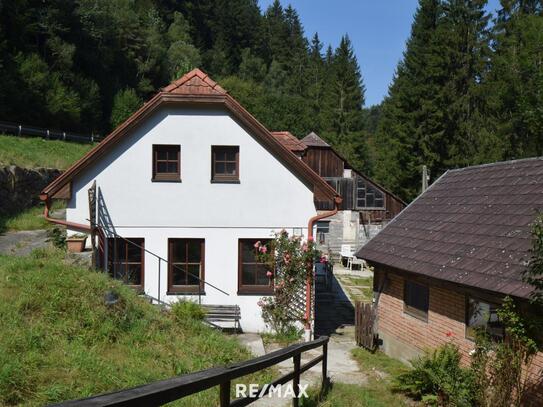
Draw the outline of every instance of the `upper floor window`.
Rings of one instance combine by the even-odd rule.
[[[384,194],[379,190],[365,180],[361,177],[357,177],[356,184],[356,197],[355,195],[356,203],[356,208],[360,209],[363,208],[384,208]]]
[[[404,311],[409,314],[417,318],[427,321],[428,317],[429,301],[429,287],[409,280],[405,280],[404,287]]]
[[[239,146],[212,146],[212,181],[217,182],[239,182]]]
[[[126,284],[134,287],[143,288],[144,272],[144,238],[107,238],[108,253],[107,260],[107,269],[112,278],[120,280]]]
[[[180,181],[180,145],[153,145],[153,180],[160,181]]]
[[[466,338],[471,339],[475,339],[477,329],[485,330],[493,339],[498,340],[503,339],[504,333],[504,328],[498,318],[497,310],[500,306],[495,303],[491,303],[468,297],[467,301],[466,324]]]

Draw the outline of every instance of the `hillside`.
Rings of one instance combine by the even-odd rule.
[[[53,140],[44,140],[40,138],[25,138],[6,135],[0,135],[0,166],[7,165],[16,165],[26,168],[35,168],[39,167],[65,169],[81,157],[94,146],[91,144],[83,144]]]
[[[134,291],[112,280],[105,275],[66,265],[62,261],[62,252],[51,251],[36,251],[29,257],[21,258],[0,256],[0,313],[3,325],[0,335],[0,405],[42,405],[124,388],[249,358],[249,353],[238,345],[235,339],[211,329],[184,313],[164,313],[137,297]],[[213,389],[175,404],[194,406],[213,405],[218,403],[218,389]],[[119,300],[115,305],[106,306],[104,296],[109,289],[118,293]],[[261,382],[269,377],[246,377],[246,380]]]

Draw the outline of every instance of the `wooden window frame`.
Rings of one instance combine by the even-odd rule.
[[[168,288],[167,293],[168,295],[183,294],[188,294],[201,295],[205,294],[205,239],[201,238],[168,238]],[[183,286],[173,285],[173,271],[175,266],[172,261],[173,249],[172,251],[173,242],[178,240],[189,241],[199,241],[201,246],[200,273],[199,278],[200,280],[198,285],[189,285]],[[186,246],[186,250],[188,250],[188,246]],[[188,259],[188,255],[186,255],[186,259]],[[186,262],[187,266],[190,263]]]
[[[106,239],[106,243],[108,252],[107,259],[107,263],[105,264],[105,268],[108,274],[111,276],[109,268],[110,260],[112,264],[114,262],[109,259],[112,259],[114,255],[114,247],[112,252],[110,249],[110,241],[114,246],[116,242],[121,241],[127,246],[131,244],[127,241],[133,242],[137,240],[141,240],[141,259],[140,263],[141,267],[141,285],[136,285],[128,284],[122,280],[117,280],[122,282],[126,285],[137,290],[144,290],[145,282],[145,238],[140,237],[136,237],[118,238],[111,237]],[[129,264],[139,264],[134,262],[128,262],[128,259],[126,258],[124,263]],[[126,256],[128,256],[128,250],[125,249]]]
[[[354,180],[354,191],[353,195],[354,205],[355,209],[360,210],[386,210],[386,194],[381,190],[371,183],[362,177],[358,176]],[[382,199],[383,203],[382,206],[367,206],[368,186],[369,186],[382,195]],[[358,187],[359,179],[364,183],[364,201],[366,206],[359,206],[358,203],[359,198],[358,197],[358,193],[359,189],[363,189]],[[374,193],[374,202],[376,198]]]
[[[429,304],[430,298],[430,290],[428,285],[420,283],[420,282],[407,279],[404,280],[403,299],[403,309],[404,313],[425,322],[428,322],[428,317],[430,302]],[[427,305],[428,309],[425,311],[415,307],[407,304],[406,299],[408,298],[407,293],[409,284],[413,284],[418,286],[423,287],[427,290]]]
[[[227,145],[212,145],[211,148],[211,183],[240,183],[240,180],[239,161],[240,163],[239,154],[240,151],[239,146]],[[229,149],[235,150],[235,153],[236,175],[220,174],[215,173],[216,154],[218,150],[226,150]],[[227,163],[231,163],[234,161],[222,161],[221,162]]]
[[[153,164],[152,173],[152,181],[159,182],[181,182],[181,146],[174,144],[154,144],[152,150],[152,160]],[[167,159],[165,160],[158,160],[158,153],[161,148],[173,149],[177,149],[177,161]],[[158,172],[158,162],[167,162],[165,163],[176,162],[177,164],[177,171],[174,173],[164,173]]]
[[[247,285],[242,283],[242,275],[244,262],[242,256],[242,246],[243,242],[250,242],[253,246],[257,241],[266,242],[263,244],[267,244],[273,240],[269,238],[239,238],[238,241],[238,295],[263,295],[270,296],[274,294],[274,282],[272,278],[271,285],[263,286],[265,285]],[[253,264],[259,264],[258,262]]]
[[[470,317],[469,312],[470,314],[469,300],[472,299],[472,300],[494,306],[494,307],[499,309],[500,305],[497,301],[492,301],[476,296],[467,294],[465,297],[465,319],[464,323],[465,333],[465,339],[472,341],[475,341],[475,337],[468,334],[469,322]],[[502,338],[505,338],[505,327],[501,327],[503,328]],[[497,339],[491,336],[493,338],[491,339],[495,340]]]

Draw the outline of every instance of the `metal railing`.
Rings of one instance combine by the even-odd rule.
[[[33,126],[8,122],[0,121],[0,133],[6,133],[21,137],[22,136],[41,137],[48,140],[57,140],[70,141],[82,143],[92,143],[101,141],[103,137],[93,134],[89,135],[85,135],[77,133],[56,130],[52,130]]]
[[[121,239],[124,241],[150,255],[157,259],[158,279],[158,293],[155,299],[158,303],[164,303],[161,299],[161,266],[163,261],[166,265],[167,269],[170,267],[183,272],[187,272],[184,269],[174,264],[155,253],[136,243],[120,235],[113,230],[102,225],[100,225],[95,227],[101,230],[105,239],[113,237],[115,239]],[[191,278],[197,279],[200,285],[209,287],[229,297],[229,293],[197,276],[191,275]],[[199,304],[201,304],[201,299],[202,291],[199,286],[197,292],[183,293],[179,293],[186,295],[198,295]],[[104,267],[107,272],[107,265],[104,261]],[[105,241],[103,245],[108,245]],[[114,258],[114,263],[118,263],[117,262]],[[145,293],[150,297],[150,294]]]
[[[292,345],[260,357],[225,367],[217,367],[140,386],[125,390],[83,399],[64,402],[54,406],[66,407],[77,406],[83,407],[112,406],[159,406],[217,386],[220,386],[220,407],[234,407],[246,406],[267,395],[279,386],[292,381],[293,385],[293,406],[297,407],[299,403],[300,387],[300,375],[319,363],[322,363],[322,390],[328,385],[327,368],[327,351],[329,338],[325,336],[313,341]],[[261,386],[255,394],[233,400],[230,397],[232,380],[260,371],[275,365],[292,357],[294,367],[292,371],[269,384]],[[322,354],[301,366],[301,353],[308,351],[322,346]]]

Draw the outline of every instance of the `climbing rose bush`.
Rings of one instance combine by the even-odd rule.
[[[287,232],[283,230],[275,235],[275,238],[265,245],[260,242],[256,242],[255,249],[258,261],[267,265],[268,269],[267,275],[274,287],[274,296],[262,297],[258,303],[262,310],[262,317],[266,324],[278,334],[285,334],[291,330],[295,322],[305,322],[305,286],[308,275],[312,283],[313,275],[313,264],[315,260],[325,262],[325,258],[320,256],[313,239],[303,240],[297,236],[289,236]]]

